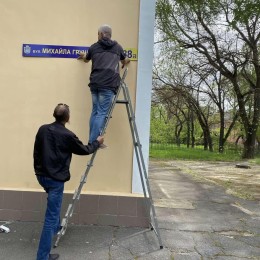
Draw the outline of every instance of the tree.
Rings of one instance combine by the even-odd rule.
[[[153,77],[164,85],[157,87],[154,88],[160,98],[158,99],[164,103],[169,103],[173,104],[177,97],[181,97],[183,102],[188,108],[193,110],[198,120],[200,125],[203,132],[204,142],[203,141],[204,146],[204,150],[208,150],[213,151],[213,145],[210,131],[210,127],[208,122],[209,114],[208,106],[201,106],[198,96],[196,96],[192,93],[192,89],[187,88],[187,86],[182,84],[178,82],[176,78],[172,78],[172,82],[167,82],[163,79],[156,73]],[[180,110],[180,106],[176,105],[176,101],[174,109],[177,111]],[[173,112],[174,110],[170,112],[176,116],[176,112]],[[186,119],[188,118],[186,115]]]
[[[170,133],[173,126],[167,117],[167,112],[163,106],[161,104],[152,102],[152,107],[151,114],[150,135],[150,142],[153,143],[164,143],[173,142],[173,136],[168,133]]]
[[[243,158],[254,158],[256,136],[259,123],[260,109],[260,65],[259,61],[260,17],[260,6],[258,1],[248,0],[199,0],[195,1],[189,0],[157,0],[157,25],[163,42],[173,42],[178,45],[180,49],[195,53],[200,61],[209,65],[230,81],[238,103],[239,113],[245,132],[245,140]],[[252,100],[251,106],[247,106],[250,99]],[[241,84],[241,76],[246,84]]]
[[[168,87],[154,87],[153,104],[152,108],[160,106],[164,108],[167,113],[168,123],[171,122],[171,127],[174,128],[175,143],[179,146],[181,145],[181,133],[185,128],[185,124],[187,125],[186,130],[187,131],[186,135],[188,136],[187,141],[188,148],[190,144],[190,138],[192,141],[192,147],[194,147],[194,122],[188,107],[186,106],[186,102],[181,95],[173,91]]]
[[[189,67],[197,76],[202,86],[199,90],[199,92],[204,94],[214,103],[217,108],[216,114],[219,118],[218,121],[216,116],[213,123],[219,125],[219,132],[218,149],[220,153],[224,153],[224,145],[228,138],[238,118],[239,113],[238,112],[235,105],[231,104],[230,100],[233,100],[233,92],[229,90],[230,86],[230,82],[217,71],[215,69],[205,68],[198,67],[191,64],[190,61],[187,61]],[[225,116],[226,110],[229,110],[229,124],[225,124]],[[231,108],[235,111],[231,114],[230,112],[232,112]],[[225,107],[228,106],[228,109]],[[227,129],[227,131],[224,130]]]

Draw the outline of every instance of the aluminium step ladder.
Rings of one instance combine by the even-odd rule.
[[[104,134],[107,127],[116,103],[126,105],[127,112],[130,125],[134,148],[142,185],[145,201],[145,207],[147,214],[150,218],[150,227],[155,233],[159,241],[160,249],[164,249],[163,248],[161,237],[159,231],[157,219],[155,212],[152,196],[148,179],[148,176],[142,151],[142,147],[140,142],[138,133],[135,121],[135,117],[132,105],[128,88],[125,82],[126,77],[128,69],[126,68],[123,74],[117,94],[115,95],[111,106],[105,121],[104,127],[100,135]],[[66,232],[68,226],[69,218],[72,217],[74,209],[76,203],[80,198],[81,191],[86,181],[89,172],[93,164],[97,151],[95,151],[92,155],[90,160],[85,171],[81,177],[80,183],[78,187],[75,191],[73,196],[72,201],[69,205],[64,218],[62,220],[61,225],[62,229],[58,232],[56,241],[53,247],[57,247],[62,236],[64,236]],[[119,100],[118,97],[122,89],[124,100]]]

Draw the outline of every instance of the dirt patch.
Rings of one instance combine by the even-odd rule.
[[[235,166],[239,163],[229,162],[210,162],[188,161],[183,161],[177,160],[175,161],[165,161],[161,163],[177,168],[178,168],[184,172],[191,175],[195,178],[208,181],[225,187],[227,192],[231,194],[244,199],[255,200],[260,200],[260,165],[248,164],[251,168],[238,168]]]

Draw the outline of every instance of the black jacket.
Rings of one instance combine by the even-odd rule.
[[[96,151],[99,146],[99,143],[96,139],[92,144],[85,146],[78,138],[75,134],[66,128],[63,124],[56,122],[44,125],[40,127],[36,136],[34,147],[34,151],[33,155],[34,159],[34,167],[36,175],[38,175],[50,177],[56,180],[64,182],[70,180],[70,171],[69,171],[72,154],[83,155],[87,155],[92,153]]]
[[[126,56],[121,45],[114,41],[107,38],[104,38],[90,46],[86,58],[88,60],[92,60],[92,66],[89,85],[92,91],[98,88],[110,89],[115,92],[120,84],[119,63],[120,60],[125,60]]]

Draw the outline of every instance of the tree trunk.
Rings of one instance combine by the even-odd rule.
[[[213,152],[213,145],[211,136],[209,131],[208,130],[207,135],[208,143],[209,151],[212,152]]]
[[[204,149],[205,151],[208,150],[208,141],[207,136],[204,130],[203,133],[203,138],[204,142],[203,140]]]
[[[178,125],[176,125],[175,132],[176,143],[179,148],[181,144],[180,136],[182,129],[182,124],[180,121]]]
[[[250,159],[254,158],[255,154],[255,150],[257,133],[259,123],[260,107],[260,90],[258,87],[256,90],[255,88],[254,103],[254,114],[252,122],[252,124],[249,124],[245,125],[244,123],[244,127],[246,131],[246,140],[244,144],[244,149],[243,153],[242,158],[246,159]]]
[[[186,143],[188,149],[190,147],[191,133],[191,115],[190,111],[188,111],[188,115],[187,126],[187,141]]]
[[[194,116],[192,111],[191,114],[191,138],[192,142],[191,145],[193,149],[195,146],[195,140],[194,133],[195,129],[194,122]]]
[[[242,158],[246,159],[250,159],[254,158],[255,154],[256,135],[256,131],[253,131],[252,127],[249,127],[249,130],[246,136],[246,140],[244,144],[244,148]]]
[[[236,140],[235,143],[236,147],[237,146],[240,138],[242,138],[243,141],[243,135],[239,135]]]
[[[223,153],[224,151],[224,129],[225,125],[224,118],[224,112],[221,110],[219,110],[220,116],[220,124],[219,139],[219,153]]]
[[[213,152],[213,147],[212,140],[210,132],[208,125],[204,125],[202,126],[203,134],[204,146],[204,150],[210,150],[208,151]]]

